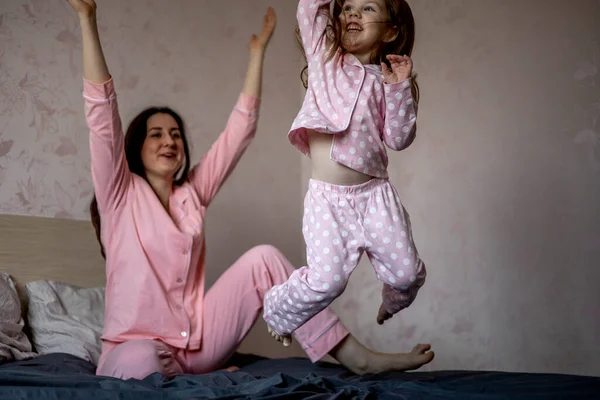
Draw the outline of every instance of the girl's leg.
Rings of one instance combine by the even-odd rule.
[[[279,336],[288,336],[335,300],[344,290],[351,273],[356,267],[363,251],[364,240],[359,220],[359,211],[353,207],[353,200],[347,198],[345,194],[334,191],[337,186],[327,185],[331,190],[325,190],[325,184],[321,182],[311,181],[309,190],[306,195],[304,204],[303,233],[307,250],[307,266],[294,271],[286,282],[272,288],[264,299],[265,305],[264,319]]]
[[[312,196],[307,196],[307,200],[319,196],[326,197],[326,201],[322,201],[318,204],[307,202],[305,207],[304,230],[305,239],[307,243],[309,257],[316,257],[315,252],[311,252],[311,245],[323,245],[323,241],[315,243],[323,237],[334,237],[331,241],[334,246],[342,244],[342,256],[333,256],[333,265],[343,260],[343,271],[350,274],[358,262],[362,249],[368,242],[362,234],[363,221],[358,221],[365,212],[372,212],[367,206],[373,187],[381,185],[380,179],[369,184],[342,188],[317,182],[311,181]],[[429,351],[430,345],[420,344],[414,347],[410,353],[388,354],[375,352],[368,349],[349,334],[336,346],[328,353],[333,357],[355,373],[374,373],[388,370],[403,371],[416,369],[430,362],[434,357],[434,353]],[[296,331],[296,333],[314,322],[314,318]],[[322,206],[327,203],[331,208]],[[374,239],[370,234],[367,239]],[[313,260],[322,263],[322,256],[320,260]]]
[[[204,312],[204,326],[201,351],[185,352],[185,361],[189,370],[193,373],[203,373],[213,371],[223,366],[236,350],[253,325],[262,310],[265,293],[272,287],[286,281],[295,268],[290,263],[278,250],[271,246],[259,246],[250,250],[237,260],[217,281],[206,294]],[[293,334],[313,361],[320,359],[337,346],[348,333],[339,320],[329,309],[325,309]]]
[[[375,188],[368,200],[367,207],[368,211],[363,222],[366,236],[369,239],[366,244],[366,252],[377,274],[377,278],[384,283],[382,295],[382,309],[378,318],[378,322],[382,322],[390,316],[411,305],[426,280],[426,268],[419,255],[413,240],[409,215],[404,208],[396,191],[388,181]]]

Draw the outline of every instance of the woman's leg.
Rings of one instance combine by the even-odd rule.
[[[219,279],[208,292],[205,299],[204,327],[202,349],[194,352],[185,352],[186,369],[193,373],[203,373],[213,371],[223,366],[236,350],[260,314],[265,293],[273,286],[286,281],[294,269],[288,260],[273,246],[259,246],[250,250],[237,260]],[[328,307],[294,332],[295,337],[313,362],[329,354],[355,373],[367,373],[388,370],[407,370],[416,369],[432,360],[433,352],[427,352],[429,345],[418,345],[409,354],[384,354],[371,351],[358,342],[341,323],[336,315]]]
[[[376,373],[386,371],[407,371],[417,369],[433,360],[434,355],[429,344],[418,344],[412,349],[410,353],[397,353],[391,354],[375,352],[367,348],[363,345],[352,335],[348,335],[344,340],[329,353],[334,358],[349,369],[358,374],[371,373]]]
[[[253,248],[237,260],[217,281],[206,294],[205,301],[204,327],[201,350],[196,352],[186,352],[186,361],[192,373],[202,373],[216,370],[222,366],[236,350],[262,311],[264,295],[273,286],[286,281],[294,268],[286,258],[275,247],[263,245]],[[293,334],[313,361],[320,359],[337,346],[348,333],[339,320],[329,309],[325,309]]]
[[[182,367],[176,360],[176,354],[178,350],[160,342],[151,340],[133,340],[121,344],[111,343],[103,343],[103,354],[100,360],[96,375],[109,376],[122,379],[143,379],[152,374],[157,372],[168,377],[183,373]]]

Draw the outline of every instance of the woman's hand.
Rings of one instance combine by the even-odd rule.
[[[276,15],[274,9],[271,7],[269,7],[266,14],[264,18],[262,30],[259,35],[252,35],[249,46],[250,52],[264,52],[271,38],[276,26]]]
[[[96,4],[94,0],[67,0],[71,7],[76,11],[79,16],[84,16],[88,17],[96,13]]]
[[[250,55],[250,59],[243,90],[244,94],[259,98],[261,97],[262,90],[263,66],[265,51],[275,29],[276,23],[276,17],[274,9],[269,7],[264,18],[262,32],[258,35],[252,35],[249,45]]]

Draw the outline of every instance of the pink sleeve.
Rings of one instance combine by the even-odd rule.
[[[416,122],[417,106],[413,98],[411,90],[410,79],[405,81],[393,84],[385,84],[385,104],[386,108],[385,115],[383,139],[387,146],[394,150],[399,151],[408,147],[414,141],[416,134]]]
[[[225,129],[199,163],[190,173],[190,179],[196,190],[203,205],[207,207],[210,203],[238,162],[255,135],[257,124],[260,99],[252,96],[241,94],[230,116]]]
[[[112,79],[102,84],[95,84],[85,80],[83,93],[86,119],[90,132],[91,169],[98,206],[101,213],[114,210],[123,201],[131,176],[127,163],[125,155],[123,134],[114,87]]]
[[[329,9],[330,5],[333,0],[300,0],[297,9],[297,20],[305,52],[308,59],[314,54],[323,49],[325,45],[325,34],[326,28],[329,22],[330,14]]]

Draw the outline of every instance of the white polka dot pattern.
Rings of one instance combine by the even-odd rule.
[[[409,80],[394,84],[385,84],[380,66],[374,65],[362,65],[354,55],[346,55],[341,63],[337,58],[326,62],[327,50],[324,34],[329,16],[329,5],[332,0],[300,0],[297,15],[301,34],[308,62],[308,87],[302,108],[296,117],[288,135],[289,141],[305,155],[309,154],[306,129],[335,134],[331,154],[333,160],[353,169],[375,177],[387,178],[388,159],[384,144],[394,150],[402,150],[411,144],[415,134],[417,108],[412,97]]]
[[[395,313],[411,304],[425,280],[426,271],[413,242],[410,226],[410,220],[395,190],[387,179],[373,179],[365,184],[348,187],[337,186],[311,180],[304,204],[303,233],[307,249],[307,266],[296,270],[286,283],[272,288],[265,297],[265,320],[279,335],[288,335],[326,307],[345,290],[348,279],[365,251],[369,258],[378,278],[389,287],[384,293],[387,297],[383,299],[386,310]]]

